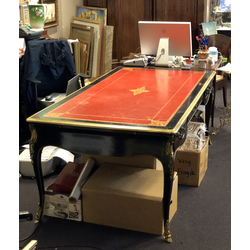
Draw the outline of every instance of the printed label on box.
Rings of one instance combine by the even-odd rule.
[[[45,196],[44,215],[46,215],[59,218],[80,221],[82,220],[81,209],[81,200],[78,200],[76,204],[73,204],[69,203],[69,197],[61,194],[53,195],[45,194]]]
[[[175,168],[174,166],[175,171],[177,171],[179,177],[178,182],[179,180],[179,184],[195,186],[199,186],[204,176],[207,169],[208,155],[208,138],[205,145],[201,151],[193,150],[187,150],[180,147],[177,151],[175,157]]]

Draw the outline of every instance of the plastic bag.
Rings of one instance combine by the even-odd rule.
[[[187,138],[200,139],[205,139],[205,132],[207,131],[206,126],[206,124],[205,123],[193,122],[189,122],[187,128]]]
[[[205,134],[207,130],[206,128],[206,124],[205,123],[193,122],[189,122],[187,126],[187,136],[186,140],[182,146],[179,148],[182,150],[195,150],[199,151],[202,150],[206,143],[206,134]]]

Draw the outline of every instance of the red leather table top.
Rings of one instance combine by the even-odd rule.
[[[73,119],[96,122],[96,121],[113,123],[155,126],[163,127],[168,123],[204,75],[204,71],[190,71],[168,70],[133,68],[123,68],[101,81],[97,84],[87,89],[58,107],[43,115],[45,117],[49,117],[67,119]]]

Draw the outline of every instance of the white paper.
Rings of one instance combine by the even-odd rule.
[[[54,155],[54,157],[56,157],[60,158],[66,162],[70,162],[68,161],[73,162],[74,160],[74,155],[70,152],[66,150],[59,148]]]
[[[198,111],[199,110],[203,112],[205,112],[205,105],[199,105],[198,107]]]
[[[44,148],[42,152],[41,159],[42,160],[47,160],[50,158],[54,151],[55,151],[53,157],[57,157],[65,161],[65,162],[69,162],[69,161],[73,162],[74,160],[74,155],[70,152],[66,150],[52,146],[47,146],[45,147]],[[23,158],[24,159],[30,159],[29,145],[27,144],[22,146],[22,147],[26,148],[26,152]]]
[[[68,39],[67,41],[69,45],[72,55],[73,53],[72,43],[76,42],[80,42],[79,41],[78,39]]]
[[[232,64],[228,63],[226,65],[217,69],[217,70],[226,72],[227,73],[231,73],[231,65]]]
[[[23,49],[24,52],[26,48],[26,46],[25,39],[23,38],[19,38],[19,49]]]
[[[70,43],[79,42],[79,40],[77,39],[68,39],[67,41]]]
[[[41,159],[42,160],[48,160],[53,152],[54,152],[54,150],[58,148],[51,146],[47,146],[45,147],[44,148],[42,152]],[[30,153],[29,149],[26,148],[26,153],[23,158],[24,159],[30,159]]]

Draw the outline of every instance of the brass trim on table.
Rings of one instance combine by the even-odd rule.
[[[34,118],[34,116],[38,115],[41,111],[35,114],[28,118],[27,117],[27,122],[32,123],[51,124],[56,125],[67,126],[71,126],[81,128],[98,129],[111,130],[109,129],[125,131],[140,132],[160,133],[167,134],[173,134],[177,133],[181,126],[186,120],[188,116],[192,110],[195,106],[195,105],[201,97],[208,85],[215,75],[216,73],[214,70],[203,85],[199,92],[194,99],[182,116],[173,129],[158,128],[147,126],[149,127],[147,127],[143,125],[136,125],[134,126],[130,124],[128,125],[118,124],[114,124],[90,122],[85,122],[83,121],[79,122],[66,120],[60,121],[62,120],[52,119],[46,120],[39,118]],[[115,70],[116,69],[114,69],[109,72],[98,78],[91,83],[93,83],[102,77],[111,72]],[[52,107],[50,106],[46,108],[43,111],[47,109]],[[83,88],[86,87],[85,85]]]
[[[190,113],[194,107],[196,103],[197,103],[201,96],[204,92],[208,85],[216,74],[216,73],[214,70],[212,73],[204,84],[203,86],[190,105],[181,118],[178,122],[173,130],[175,130],[174,134],[175,133],[178,132],[178,131],[181,126],[185,121]],[[176,130],[174,129],[179,128]],[[202,94],[201,92],[202,90]]]

